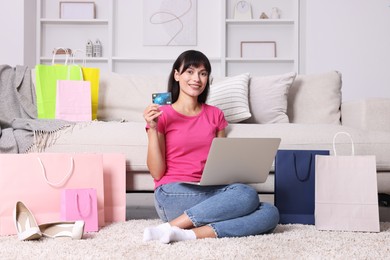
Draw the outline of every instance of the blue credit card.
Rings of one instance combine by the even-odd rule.
[[[172,104],[172,97],[170,92],[165,92],[161,93],[153,93],[152,96],[152,102],[155,104],[164,105],[168,105]]]

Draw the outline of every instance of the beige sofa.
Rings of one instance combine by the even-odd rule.
[[[230,123],[227,129],[228,137],[282,137],[280,149],[324,149],[332,151],[332,140],[335,133],[345,131],[351,133],[355,146],[355,155],[375,155],[377,160],[378,186],[379,192],[390,194],[390,99],[379,98],[342,102],[341,73],[334,71],[312,75],[296,75],[292,73],[262,77],[250,77],[248,73],[226,78],[213,78],[208,103],[222,107]],[[74,128],[61,131],[54,143],[46,148],[45,152],[116,152],[125,153],[127,160],[127,191],[152,191],[154,186],[153,181],[148,172],[146,162],[147,140],[144,121],[142,115],[144,109],[151,101],[151,93],[165,91],[167,78],[159,76],[123,75],[110,73],[101,75],[99,97],[98,121],[77,124]],[[274,180],[272,172],[265,183],[255,185],[260,193],[274,193]],[[337,141],[337,154],[350,154],[351,148],[350,141],[341,137]]]

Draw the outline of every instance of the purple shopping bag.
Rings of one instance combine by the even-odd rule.
[[[97,197],[96,190],[92,188],[87,188],[85,189],[63,189],[61,197],[61,219],[64,221],[69,221],[84,220],[85,224],[84,230],[87,232],[91,232],[98,231],[98,222],[97,201]]]

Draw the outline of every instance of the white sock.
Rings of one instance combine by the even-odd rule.
[[[165,232],[168,232],[171,227],[169,223],[167,222],[165,223],[164,223],[154,227],[149,227],[145,228],[143,235],[143,241],[146,242],[152,240],[158,240],[163,236]]]
[[[166,244],[172,242],[188,240],[195,240],[196,238],[195,232],[191,230],[181,229],[177,227],[172,227],[167,231],[165,231],[163,236],[159,239],[160,241],[161,242]]]

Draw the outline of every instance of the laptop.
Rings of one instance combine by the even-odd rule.
[[[208,185],[223,185],[235,183],[262,183],[266,181],[272,166],[276,153],[281,141],[281,138],[214,138],[212,142],[208,156],[201,179],[199,183],[187,182],[188,183],[207,186]]]

